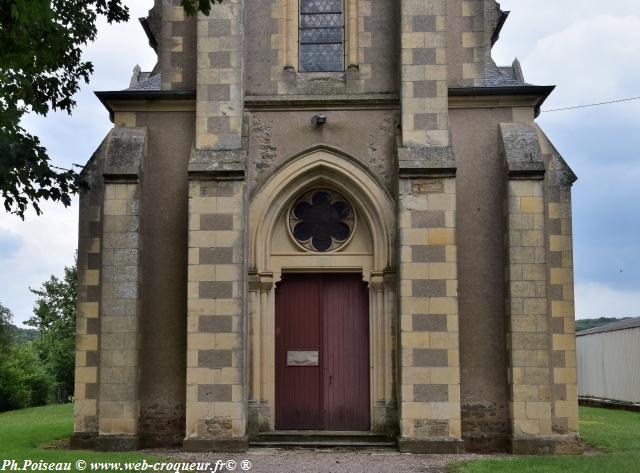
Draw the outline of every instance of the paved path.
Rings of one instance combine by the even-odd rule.
[[[249,471],[255,473],[415,473],[445,473],[447,464],[453,461],[462,461],[472,459],[488,458],[488,456],[466,454],[462,455],[419,455],[403,454],[390,450],[378,450],[351,452],[332,450],[308,450],[252,449],[245,454],[186,453],[179,451],[149,451],[151,453],[192,462],[208,462],[215,465],[216,460],[226,461],[231,460],[235,461],[235,472]],[[251,468],[246,471],[247,463],[242,463],[243,459],[251,462]],[[217,473],[225,473],[231,470],[227,468],[217,471]]]

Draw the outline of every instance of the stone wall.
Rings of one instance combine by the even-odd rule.
[[[162,90],[193,90],[196,85],[196,18],[186,16],[183,8],[178,0],[163,0],[155,8],[161,12],[160,31],[160,37],[155,39],[159,42],[158,58],[159,70],[161,74],[161,82]]]
[[[139,304],[140,204],[139,183],[143,159],[146,149],[146,129],[116,127],[107,136],[83,172],[91,187],[81,199],[79,254],[79,273],[76,372],[76,400],[74,447],[96,446],[102,448],[132,449],[138,446],[138,431],[139,403],[138,396]]]
[[[457,167],[457,223],[459,294],[462,433],[466,451],[504,451],[509,431],[509,419],[507,403],[507,370],[500,367],[507,367],[505,335],[505,303],[504,206],[506,186],[496,184],[504,182],[504,165],[500,152],[499,136],[496,132],[501,122],[511,122],[513,114],[510,108],[496,109],[456,109],[450,111],[451,127]]]
[[[140,433],[142,445],[146,448],[161,445],[181,445],[185,435],[187,278],[188,210],[188,184],[187,163],[193,142],[195,118],[193,112],[158,112],[137,113],[136,125],[148,128],[148,156],[144,168],[144,179],[142,187],[142,200],[153,204],[143,206],[141,215],[144,250],[141,261],[142,293],[141,331],[144,335],[141,342],[140,413]]]
[[[91,188],[80,195],[79,242],[78,243],[78,274],[76,336],[76,357],[74,403],[74,446],[81,447],[90,442],[98,433],[98,402],[99,386],[98,382],[100,314],[102,253],[102,209],[104,194],[104,187],[102,181],[102,171],[108,139],[106,138],[92,157],[82,172]]]
[[[539,129],[532,124],[501,124],[509,180],[506,207],[508,260],[506,269],[508,332],[511,433],[511,452],[520,454],[561,452],[576,450],[577,408],[575,353],[575,325],[573,307],[573,280],[570,213],[570,188],[575,176]]]
[[[244,259],[244,181],[199,180],[190,182],[189,213],[189,247],[187,341],[187,408],[185,448],[193,450],[233,451],[246,449],[246,412],[244,340],[245,322],[244,296],[246,289]]]
[[[512,423],[512,436],[519,437],[549,436],[551,432],[551,418],[548,323],[547,318],[546,269],[543,182],[530,180],[511,180],[508,184],[508,243],[509,255],[506,274],[507,288],[508,337],[511,397],[510,408]]]
[[[345,65],[344,72],[328,73],[298,73],[298,0],[254,0],[246,2],[247,14],[247,95],[276,95],[301,94],[312,95],[398,92],[397,73],[397,6],[395,0],[345,0],[343,10],[345,29],[344,43]]]
[[[102,310],[101,325],[99,425],[101,440],[110,441],[109,437],[131,437],[132,447],[137,445],[139,410],[139,355],[140,343],[139,320],[140,315],[139,294],[139,264],[141,245],[139,232],[140,198],[138,183],[107,182],[105,186],[103,237],[104,245],[102,267]]]
[[[445,0],[402,0],[401,5],[401,69],[402,142],[404,146],[426,145],[445,148],[449,147],[447,61],[447,36],[446,31],[447,13]]]
[[[282,169],[292,158],[315,148],[320,144],[356,161],[379,181],[390,193],[396,188],[395,164],[391,158],[395,152],[395,144],[398,110],[386,109],[373,104],[363,110],[332,110],[323,112],[327,118],[327,124],[319,127],[312,124],[311,119],[315,112],[306,110],[274,111],[255,111],[250,113],[250,127],[247,169],[247,184],[252,197],[274,174]]]
[[[457,290],[457,257],[455,220],[456,192],[454,178],[427,178],[401,181],[399,222],[401,262],[399,295],[400,315],[399,355],[400,361],[400,450],[419,453],[456,452],[462,448],[461,434],[459,346]]]
[[[561,447],[575,449],[575,442],[571,440],[578,433],[578,408],[577,395],[574,287],[572,230],[571,187],[577,178],[543,133],[538,129],[543,150],[546,155],[548,171],[545,190],[548,196],[545,209],[547,218],[548,233],[546,241],[549,258],[548,280],[550,323],[552,341],[550,362],[553,373],[551,394],[552,406],[552,430],[555,435],[567,435],[570,439]]]
[[[196,135],[196,146],[197,150],[212,149],[237,149],[241,147],[243,117],[244,39],[244,0],[226,0],[221,4],[215,5],[208,17],[200,13],[198,19],[198,37]]]

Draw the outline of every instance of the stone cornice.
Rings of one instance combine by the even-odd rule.
[[[198,150],[192,149],[188,165],[188,173],[190,178],[194,177],[226,180],[243,180],[245,175],[245,169],[247,157],[247,151],[242,149],[232,150]]]
[[[182,91],[153,91],[126,90],[120,91],[95,92],[95,94],[109,112],[112,122],[115,112],[144,112],[148,111],[165,112],[174,112],[191,111],[195,112],[196,108],[196,96],[195,91],[188,90]]]
[[[292,109],[309,110],[344,109],[396,109],[400,107],[399,97],[398,94],[348,94],[328,95],[277,95],[261,96],[251,95],[245,96],[245,108],[248,110],[288,110]]]
[[[496,108],[519,107],[534,107],[536,117],[539,115],[541,107],[556,86],[537,86],[525,85],[527,86],[509,87],[477,87],[449,88],[449,108]]]

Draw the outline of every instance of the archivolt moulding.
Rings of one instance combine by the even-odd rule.
[[[368,224],[371,234],[374,254],[373,271],[381,272],[393,267],[395,258],[394,242],[395,236],[395,215],[393,201],[379,183],[362,168],[347,158],[327,149],[316,149],[293,159],[268,180],[251,202],[249,216],[249,231],[250,243],[249,268],[259,273],[269,273],[278,268],[271,268],[270,255],[274,226],[282,212],[286,212],[291,201],[302,192],[313,187],[330,187],[341,193],[357,207],[361,214],[359,218]]]

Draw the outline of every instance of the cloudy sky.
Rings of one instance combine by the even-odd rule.
[[[640,316],[640,110],[640,100],[612,105],[542,114],[538,121],[580,178],[574,187],[574,233],[576,281],[576,314],[578,318],[605,316]],[[500,65],[509,65],[515,56],[520,59],[527,82],[542,85],[557,84],[557,90],[542,108],[547,110],[640,96],[640,3],[627,0],[570,0],[501,0],[502,9],[512,11],[493,56]],[[101,25],[98,40],[87,48],[86,57],[96,65],[93,79],[78,96],[78,107],[72,116],[53,114],[44,119],[30,117],[24,125],[40,137],[57,164],[63,166],[85,163],[110,127],[108,115],[93,94],[93,90],[118,90],[127,87],[133,67],[137,64],[150,71],[156,60],[136,19],[147,14],[153,0],[128,0],[133,20],[125,25]],[[34,299],[27,288],[37,287],[52,274],[61,275],[64,266],[72,264],[77,240],[77,204],[70,208],[44,204],[44,216],[29,215],[24,221],[0,212],[0,301],[14,312],[16,322],[20,323],[31,315]]]

